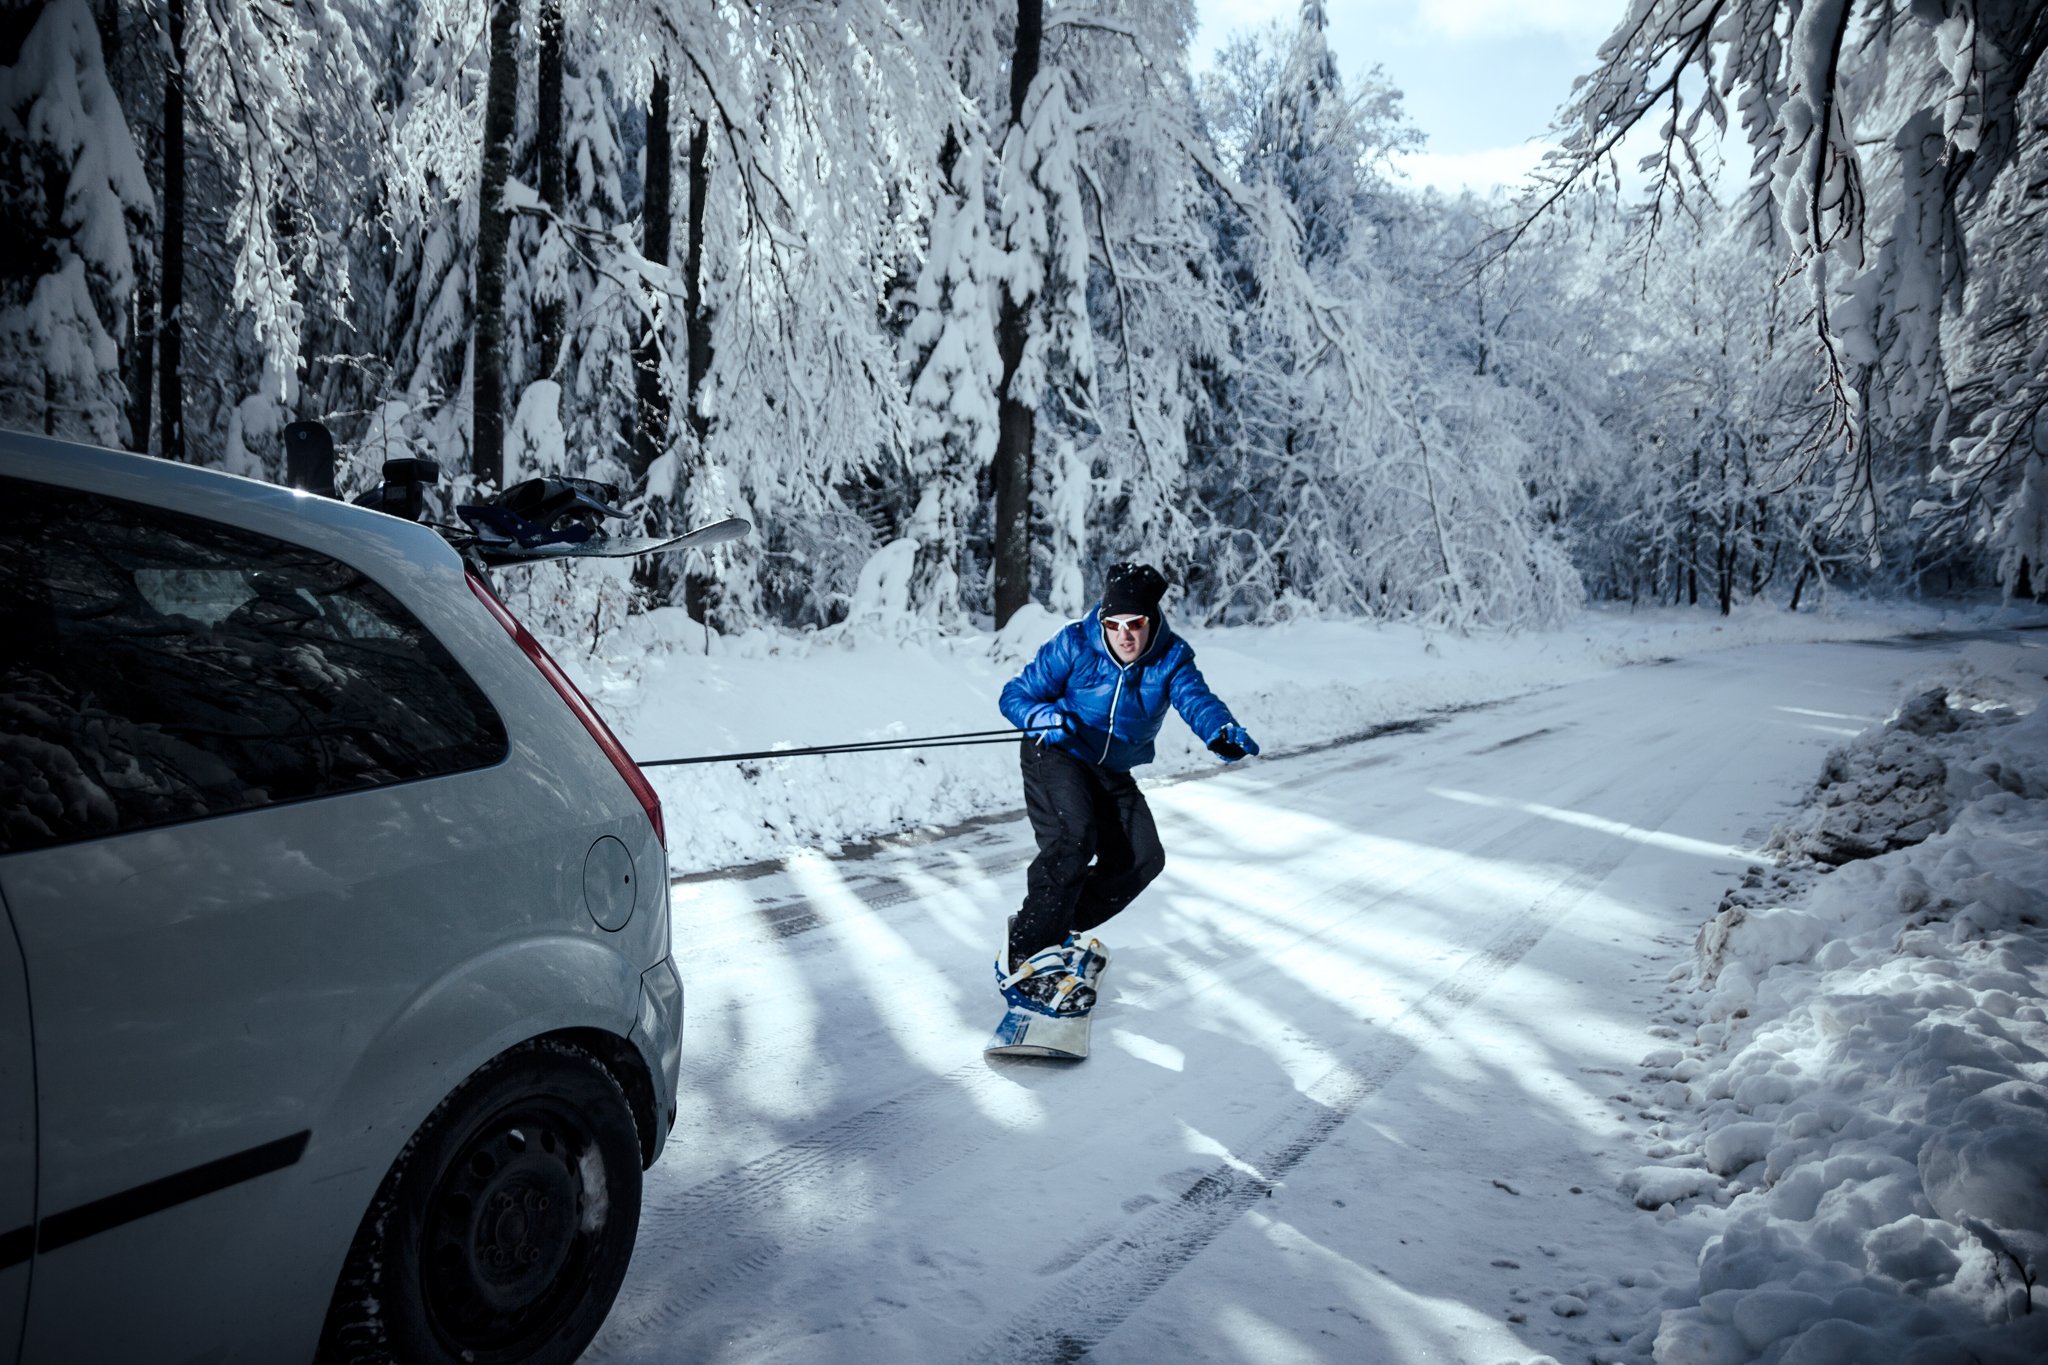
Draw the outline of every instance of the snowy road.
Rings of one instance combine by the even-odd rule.
[[[1911,640],[1893,645],[1767,646],[1634,669],[1368,740],[1148,787],[1170,860],[1162,880],[1103,933],[1114,953],[1086,1064],[983,1060],[979,1048],[999,1012],[988,969],[1002,919],[1020,897],[1030,835],[1020,816],[857,858],[803,857],[765,875],[677,884],[675,938],[689,993],[680,1118],[667,1154],[650,1174],[636,1260],[591,1361],[1440,1361],[1579,1360],[1637,1329],[1660,1284],[1687,1276],[1696,1248],[1676,1227],[1634,1209],[1615,1181],[1643,1158],[1639,1059],[1665,1035],[1666,978],[1784,808],[1812,781],[1825,749],[1884,717],[1902,681],[1927,671],[1952,644]],[[1273,750],[1286,748],[1284,717],[1246,717]]]

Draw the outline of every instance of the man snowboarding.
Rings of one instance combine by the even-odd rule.
[[[1164,856],[1149,808],[1130,770],[1153,759],[1153,745],[1169,705],[1227,763],[1259,752],[1259,747],[1203,681],[1190,646],[1171,631],[1159,606],[1167,580],[1149,564],[1117,563],[1109,568],[1098,607],[1051,638],[1001,693],[1000,708],[1012,725],[1039,732],[1019,748],[1025,803],[1039,850],[1027,873],[1027,892],[994,967],[1009,1012],[987,1050],[1085,1057],[1087,1018],[1108,953],[1091,932],[1129,904],[1164,868]]]

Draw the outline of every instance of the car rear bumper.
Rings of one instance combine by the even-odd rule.
[[[641,975],[640,1007],[631,1038],[652,1064],[656,1122],[653,1156],[658,1157],[677,1116],[677,1087],[684,1012],[684,989],[672,956],[668,956]]]

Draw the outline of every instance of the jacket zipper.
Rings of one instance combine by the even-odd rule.
[[[1120,666],[1118,682],[1112,696],[1112,704],[1108,719],[1105,745],[1102,755],[1097,761],[1105,764],[1115,740],[1114,723],[1117,706],[1120,700],[1121,693],[1130,665]]]

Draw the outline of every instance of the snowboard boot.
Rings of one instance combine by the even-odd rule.
[[[1096,991],[1069,968],[1069,953],[1063,948],[1052,947],[1032,954],[1014,968],[1006,971],[1007,950],[994,964],[998,986],[1008,1007],[1053,1016],[1074,1016],[1087,1014],[1095,1004]]]

